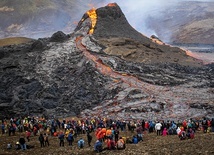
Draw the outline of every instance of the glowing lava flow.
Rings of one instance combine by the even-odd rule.
[[[201,99],[200,97],[196,97],[196,94],[198,94],[198,89],[177,86],[175,87],[167,87],[154,85],[147,83],[146,83],[131,75],[115,71],[108,66],[104,64],[102,60],[96,55],[91,54],[82,43],[82,37],[77,37],[75,43],[76,41],[76,47],[83,52],[84,56],[90,60],[93,61],[96,67],[97,71],[106,76],[108,76],[112,78],[113,82],[125,84],[127,85],[123,88],[136,88],[143,91],[145,94],[146,92],[147,97],[142,100],[142,104],[146,99],[146,102],[150,103],[154,101],[166,103],[166,105],[170,110],[170,112],[166,115],[170,118],[171,117],[176,117],[175,113],[177,112],[178,116],[183,118],[183,116],[190,116],[189,109],[185,109],[185,113],[184,111],[181,116],[180,114],[175,107],[178,106],[180,107],[183,103],[187,108],[190,103],[195,103]],[[108,104],[100,109],[98,108],[94,114],[99,115],[103,110],[101,109],[105,108],[108,108],[109,104]],[[114,108],[111,112],[111,107],[110,109],[110,113],[109,114],[108,112],[109,116],[112,111],[112,114],[116,113]],[[208,91],[204,90],[200,90],[202,94]],[[140,106],[140,102],[135,105],[136,106]],[[117,103],[120,104],[120,101]],[[205,100],[207,99],[206,97]],[[127,106],[130,107],[132,106]]]
[[[89,34],[93,34],[94,33],[94,29],[97,21],[97,17],[96,10],[97,9],[93,8],[92,9],[87,12],[87,13],[89,16],[91,20],[91,29],[89,30]]]
[[[76,44],[77,48],[81,50],[86,57],[94,62],[98,71],[104,75],[109,76],[115,79],[113,80],[115,81],[120,80],[127,84],[131,87],[142,89],[149,94],[154,94],[154,92],[152,92],[150,88],[153,86],[150,84],[145,83],[141,81],[137,78],[131,75],[129,75],[124,73],[120,73],[113,70],[108,66],[103,63],[101,59],[97,56],[92,54],[88,51],[87,50],[83,44],[82,46],[81,40],[82,42],[82,37],[78,37],[77,39],[76,37]]]
[[[92,10],[87,11],[87,13],[91,20],[91,29],[89,30],[89,34],[93,34],[94,32],[95,27],[97,22],[97,16],[96,9],[94,8],[90,9]],[[116,6],[116,3],[110,3],[106,6],[112,7]]]

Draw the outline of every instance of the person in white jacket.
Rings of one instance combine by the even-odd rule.
[[[161,129],[162,125],[160,122],[157,122],[155,125],[155,129],[157,133],[157,137],[159,135],[160,137],[161,133]]]

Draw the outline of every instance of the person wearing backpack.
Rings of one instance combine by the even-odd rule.
[[[95,152],[100,153],[98,152],[102,152],[102,142],[99,140],[97,140],[94,146],[94,148]]]
[[[206,133],[207,133],[208,125],[207,119],[205,117],[202,121],[203,132]]]
[[[138,142],[137,136],[133,136],[132,141],[133,144],[137,144]]]
[[[26,138],[28,141],[29,142],[30,141],[30,137],[31,133],[28,129],[26,132]]]
[[[41,148],[42,147],[44,147],[44,138],[43,134],[40,134],[39,139]]]
[[[180,140],[184,140],[188,137],[187,136],[185,131],[181,131],[178,136],[179,136]]]
[[[79,148],[83,148],[84,146],[85,141],[81,138],[80,139],[78,142],[78,146]]]
[[[73,138],[73,134],[70,132],[69,132],[67,140],[68,140],[69,146],[72,146]]]
[[[110,138],[107,139],[107,147],[109,150],[113,150],[116,149],[116,145],[114,140],[110,137]]]
[[[117,149],[120,150],[125,149],[125,143],[122,137],[120,137],[120,138],[117,142]]]
[[[192,128],[189,128],[187,133],[187,137],[190,139],[193,139],[194,137],[194,130],[193,132]]]
[[[60,146],[64,146],[64,138],[65,136],[63,132],[61,132],[58,137],[60,141]]]
[[[160,136],[161,134],[161,130],[162,124],[158,121],[155,125],[155,129],[157,133],[157,136]]]

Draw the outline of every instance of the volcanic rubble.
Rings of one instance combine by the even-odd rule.
[[[214,64],[205,65],[200,61],[191,57],[187,56],[185,52],[179,48],[164,44],[159,44],[143,35],[130,26],[119,6],[115,3],[96,10],[96,23],[93,34],[88,34],[92,21],[88,13],[84,14],[75,30],[72,34],[66,35],[59,31],[49,38],[42,38],[25,44],[5,46],[0,48],[0,112],[1,116],[23,115],[36,115],[66,117],[70,116],[89,117],[108,117],[128,119],[132,118],[137,119],[141,118],[148,119],[181,119],[191,117],[214,117]]]

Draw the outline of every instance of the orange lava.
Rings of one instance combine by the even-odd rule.
[[[106,6],[112,7],[116,6],[116,3],[110,3]]]
[[[188,50],[185,50],[187,55],[195,58],[198,57],[197,55]]]
[[[97,9],[93,8],[92,9],[87,12],[87,13],[89,16],[91,20],[91,29],[89,30],[89,34],[93,34],[94,33],[94,29],[97,21],[97,17],[96,10]]]
[[[81,50],[86,57],[94,62],[97,69],[101,74],[112,77],[114,82],[117,82],[122,81],[127,84],[131,87],[133,87],[141,89],[143,88],[146,93],[151,94],[151,91],[148,91],[146,87],[144,87],[148,84],[146,84],[138,79],[138,78],[128,74],[124,73],[117,72],[115,71],[105,64],[103,62],[98,56],[92,54],[88,51],[87,50],[84,45],[81,44],[82,37],[78,37],[77,39],[76,37],[76,43],[77,47]],[[151,85],[150,86],[151,88]]]
[[[161,41],[157,39],[153,38],[150,39],[155,43],[160,44],[158,45],[163,45],[165,44]]]

